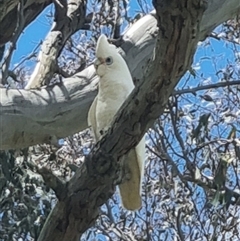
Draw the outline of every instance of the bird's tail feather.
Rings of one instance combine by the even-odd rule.
[[[138,146],[133,149],[128,153],[126,161],[127,168],[129,169],[130,174],[130,178],[123,183],[119,185],[119,188],[123,206],[127,209],[130,210],[136,210],[140,208],[142,204],[141,197],[141,181],[143,173],[144,159],[144,153],[142,156],[140,152],[144,152],[145,148],[145,144],[144,140],[140,142]]]

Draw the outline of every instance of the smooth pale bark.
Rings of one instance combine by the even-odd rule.
[[[0,124],[1,132],[0,149],[4,149],[17,148],[31,145],[42,142],[51,143],[56,141],[60,137],[67,136],[81,130],[86,127],[87,110],[81,113],[77,111],[83,107],[88,109],[97,91],[97,80],[96,75],[94,78],[94,70],[93,66],[86,69],[81,73],[83,77],[79,74],[66,80],[63,85],[57,85],[52,88],[43,88],[39,90],[33,90],[29,91],[25,90],[17,90],[1,88],[0,91],[0,99],[1,103],[0,112]],[[79,123],[84,123],[84,125],[79,128]],[[56,127],[54,122],[58,123]],[[91,78],[91,82],[87,81]],[[78,126],[77,130],[76,132],[76,126]],[[40,136],[37,134],[41,132]],[[65,123],[66,119],[68,124]]]
[[[73,77],[64,80],[64,85],[38,90],[12,90],[0,89],[0,135],[1,139],[0,144],[0,149],[15,149],[62,138],[87,128],[87,120],[86,120],[88,109],[96,94],[96,88],[97,80],[94,76],[94,69],[90,67]],[[123,37],[123,41],[120,45],[123,51],[123,54],[128,64],[134,79],[138,80],[142,78],[146,64],[151,59],[155,43],[155,37],[158,31],[157,26],[157,22],[153,14],[143,17],[127,30]],[[218,25],[224,21],[236,15],[240,8],[240,4],[239,0],[211,0],[201,22],[199,39],[202,40]],[[171,92],[173,90],[166,90]]]

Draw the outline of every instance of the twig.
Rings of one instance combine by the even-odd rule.
[[[173,92],[173,96],[185,94],[190,93],[195,94],[195,92],[203,90],[206,90],[215,88],[226,87],[235,85],[239,85],[240,84],[240,80],[235,80],[237,81],[221,82],[213,84],[206,85],[200,86],[193,88],[189,88],[180,90],[176,90]]]
[[[234,44],[240,45],[240,42],[238,42],[234,40],[227,38],[223,36],[219,37],[219,35],[218,34],[213,32],[214,33],[209,34],[208,37],[211,37],[218,40],[222,40],[230,42]]]
[[[12,70],[13,71],[14,71],[19,67],[26,61],[31,59],[32,58],[36,57],[37,51],[37,50],[40,46],[42,43],[42,41],[40,41],[37,45],[32,52],[33,53],[31,53],[22,59]]]
[[[185,239],[184,234],[181,228],[181,217],[182,219],[181,214],[183,208],[182,207],[178,209],[177,214],[177,227],[178,235],[181,241],[184,241]]]

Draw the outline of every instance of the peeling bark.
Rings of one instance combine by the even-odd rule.
[[[42,45],[42,47],[38,56],[38,62],[25,89],[28,89],[40,87],[44,85],[48,85],[53,76],[57,69],[57,58],[69,37],[82,27],[83,27],[85,22],[86,6],[86,0],[68,0],[67,5],[65,1],[56,1],[55,6],[55,20],[53,24],[52,29],[47,36]]]

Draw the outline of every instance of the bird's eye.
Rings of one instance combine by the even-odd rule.
[[[113,61],[112,57],[107,57],[105,61],[107,65],[111,65],[113,62]]]

